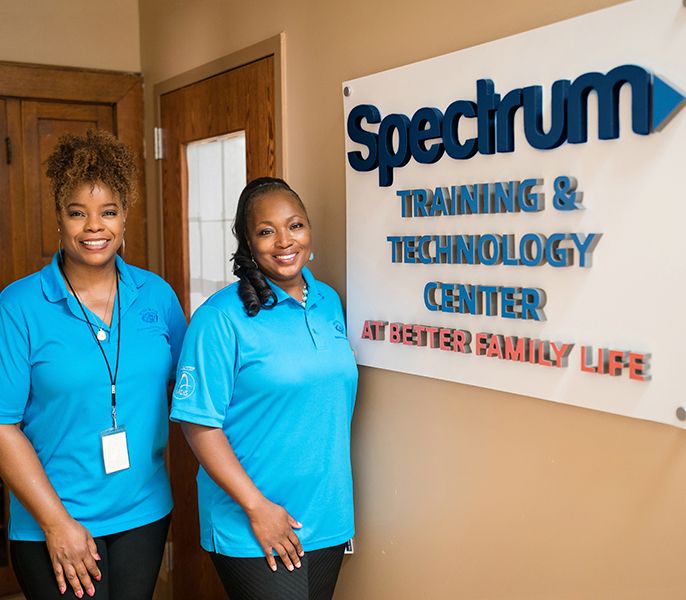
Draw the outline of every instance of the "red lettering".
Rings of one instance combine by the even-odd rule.
[[[650,370],[650,354],[645,354],[630,352],[628,353],[629,373],[629,378],[639,381],[648,381],[651,379]]]
[[[592,346],[581,346],[581,363],[580,365],[581,371],[592,373],[596,373],[597,371],[595,367],[592,363],[592,358],[589,362],[589,357],[592,352]]]
[[[514,336],[505,336],[505,345],[504,356],[506,359],[520,362],[525,362],[526,360],[525,346],[526,338],[518,338]]]
[[[549,353],[548,342],[544,341],[538,341],[538,365],[549,367],[553,365],[552,361],[548,359]]]
[[[448,351],[452,350],[450,345],[451,333],[451,329],[441,328],[439,331],[439,346],[440,350],[444,350]]]
[[[471,335],[468,331],[460,330],[454,330],[453,335],[453,344],[455,352],[466,353],[471,353],[471,348],[469,344],[471,340]]]
[[[486,346],[488,342],[491,335],[492,334],[484,332],[480,332],[476,334],[475,346],[476,344],[476,355],[484,355],[486,350]]]
[[[363,327],[361,338],[361,339],[365,339],[374,340],[373,334],[372,333],[371,324],[369,320],[365,320]]]
[[[439,328],[435,327],[426,327],[428,343],[431,348],[435,348],[438,347],[438,335]]]
[[[405,345],[415,345],[415,341],[413,335],[413,330],[412,332],[413,326],[410,324],[402,324],[402,343]]]
[[[390,340],[389,338],[390,343],[400,343],[401,339],[400,334],[400,329],[402,325],[401,323],[390,323]]]
[[[623,351],[613,350],[609,350],[607,355],[608,361],[608,374],[611,376],[618,376],[622,374],[623,369],[625,365],[625,354]]]
[[[496,357],[502,359],[503,357],[501,345],[501,336],[493,335],[490,340],[489,346],[485,356],[492,357]]]

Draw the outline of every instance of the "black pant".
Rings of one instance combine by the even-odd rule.
[[[277,572],[272,572],[265,558],[236,558],[210,552],[212,560],[230,600],[331,600],[342,562],[345,544],[308,552],[301,559],[301,568],[289,572],[277,556]]]
[[[100,600],[151,600],[158,575],[171,516],[168,515],[162,519],[150,524],[115,534],[94,538],[101,560],[97,563],[102,575],[100,582],[91,577],[95,588],[95,599]],[[49,554],[45,542],[10,541],[10,551],[14,570],[23,592],[28,600],[55,600],[78,599],[67,582],[67,590],[64,595],[60,595]],[[88,597],[84,590],[84,599]]]

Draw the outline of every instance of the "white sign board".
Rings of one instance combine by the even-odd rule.
[[[680,426],[686,419],[681,336],[686,332],[683,303],[686,270],[682,259],[686,206],[681,178],[686,166],[686,111],[681,111],[686,84],[686,9],[680,0],[638,0],[476,47],[344,83],[346,129],[348,330],[359,364],[474,385]]]

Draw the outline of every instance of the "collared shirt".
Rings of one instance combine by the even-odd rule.
[[[171,510],[172,502],[163,456],[167,438],[167,382],[172,378],[187,322],[172,288],[157,275],[126,264],[117,256],[120,277],[118,301],[121,305],[121,342],[119,371],[117,379],[117,421],[126,428],[131,468],[105,475],[100,434],[111,427],[111,386],[105,361],[75,297],[67,289],[55,256],[49,266],[10,285],[0,295],[0,424],[18,423],[34,448],[49,479],[69,514],[96,536],[107,535],[150,523],[164,516]],[[38,524],[16,498],[11,496],[10,539],[39,541],[45,538]],[[116,361],[118,317],[115,303],[110,327],[84,306],[90,322],[108,334],[102,344],[113,370]]]
[[[171,415],[171,419],[222,428],[240,462],[259,490],[270,500],[282,506],[304,526],[296,531],[306,551],[341,544],[354,534],[352,483],[350,460],[350,426],[357,384],[357,368],[346,334],[341,303],[334,289],[316,280],[306,268],[302,271],[309,288],[306,308],[270,281],[278,301],[273,308],[261,310],[255,317],[248,317],[238,294],[237,282],[216,293],[194,313],[181,353]],[[201,544],[206,550],[237,557],[263,556],[243,509],[200,468],[198,478]]]

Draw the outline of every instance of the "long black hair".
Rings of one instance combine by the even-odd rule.
[[[232,256],[233,264],[233,272],[239,279],[239,285],[238,292],[248,316],[252,317],[258,314],[261,309],[270,309],[276,305],[277,299],[275,294],[267,282],[265,277],[254,260],[248,242],[248,218],[253,201],[264,195],[276,191],[282,191],[288,193],[304,207],[302,201],[298,195],[283,179],[270,177],[260,177],[249,182],[240,194],[234,223],[232,231],[238,243],[237,251]]]

